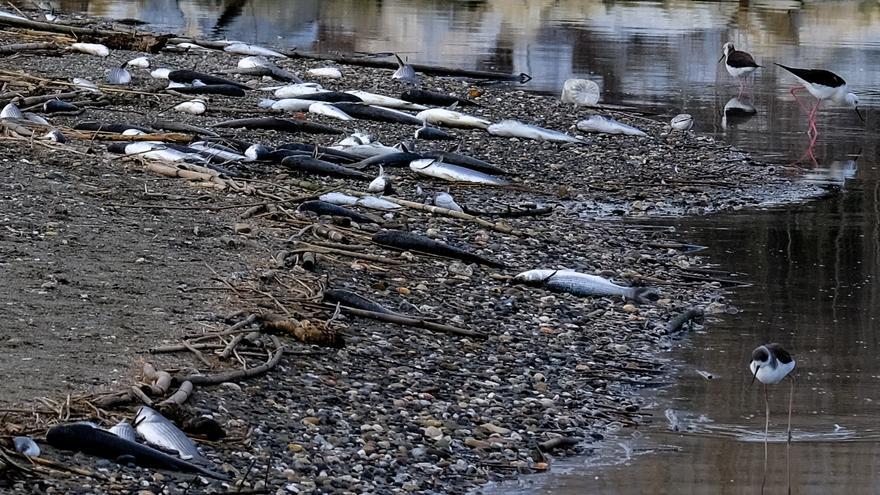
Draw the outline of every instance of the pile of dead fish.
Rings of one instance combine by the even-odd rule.
[[[95,424],[84,422],[58,425],[49,429],[46,435],[46,443],[57,449],[79,452],[111,460],[121,464],[133,464],[142,467],[164,469],[189,473],[195,473],[220,480],[228,481],[229,477],[212,469],[209,461],[201,453],[193,441],[172,422],[153,409],[143,405],[136,415],[132,423],[124,421],[106,431]],[[27,455],[39,455],[39,450],[33,442],[29,445],[23,440],[21,452]],[[139,443],[137,439],[142,439],[144,443]]]

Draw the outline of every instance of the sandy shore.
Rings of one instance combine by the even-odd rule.
[[[194,352],[154,354],[147,351],[226,329],[250,315],[273,315],[345,340],[343,349],[306,344],[288,335],[280,336],[286,354],[266,376],[199,388],[184,406],[183,416],[211,415],[227,432],[226,439],[201,444],[215,468],[264,493],[463,493],[491,479],[549,469],[554,455],[585,453],[609,431],[635,427],[652,418],[642,410],[637,389],[665,380],[664,364],[655,357],[678,333],[669,334],[666,323],[687,308],[702,307],[709,321],[726,313],[723,276],[701,268],[701,259],[669,230],[627,220],[665,215],[697,215],[816,195],[818,191],[730,146],[693,133],[670,133],[665,124],[672,115],[600,112],[646,131],[647,137],[584,135],[586,144],[560,144],[490,136],[481,130],[453,130],[460,151],[509,170],[512,187],[489,187],[440,182],[400,169],[389,169],[397,198],[420,203],[446,190],[484,222],[405,207],[386,215],[381,225],[310,216],[295,210],[306,199],[337,188],[363,191],[366,183],[301,174],[274,163],[227,164],[239,176],[223,188],[155,174],[146,161],[108,153],[102,136],[49,145],[6,133],[0,153],[2,188],[4,299],[10,315],[0,335],[1,406],[9,410],[0,434],[44,436],[46,428],[63,420],[89,419],[105,426],[133,415],[134,403],[97,411],[85,405],[99,394],[127,389],[140,380],[145,361],[180,376],[257,366],[273,352],[275,344],[259,322],[231,358],[222,358],[223,343]],[[69,100],[85,102],[83,114],[46,117],[63,130],[85,120],[150,126],[163,119],[205,127],[227,119],[258,116],[257,102],[271,94],[256,88],[279,84],[249,76],[228,76],[253,88],[244,98],[208,97],[208,113],[196,117],[167,110],[185,98],[167,94],[148,71],[160,67],[218,73],[234,67],[239,57],[217,51],[149,54],[151,69],[134,69],[128,92],[83,93]],[[146,493],[225,492],[232,485],[181,474],[143,470],[44,446],[44,457],[94,473],[93,477],[21,472],[8,466],[0,475],[0,487],[45,494],[84,488],[95,494],[142,490]],[[589,113],[509,86],[482,86],[460,79],[425,77],[423,87],[473,99],[482,106],[460,109],[494,122],[511,118],[565,132]],[[6,76],[1,105],[17,97],[68,91],[59,83],[86,76],[99,83],[109,69],[143,54],[115,49],[106,59],[73,52],[0,58],[5,71],[23,71],[31,78]],[[656,304],[638,305],[615,298],[583,298],[510,283],[510,277],[531,268],[567,268],[661,290]],[[486,338],[467,337],[364,318],[320,304],[322,289],[352,290],[397,312],[476,332]],[[398,228],[463,247],[504,264],[498,268],[384,247],[370,240],[374,232]],[[318,81],[330,90],[360,89],[396,97],[404,89],[387,70],[340,65],[342,79]],[[308,115],[307,120],[372,134],[388,145],[411,139],[415,127]],[[342,137],[224,129],[226,138],[269,145],[292,141],[330,145]],[[307,69],[335,64],[304,60],[281,60],[277,64],[305,77]],[[549,214],[510,217],[510,212],[547,207]],[[9,29],[0,33],[0,45],[19,41]],[[446,145],[422,141],[417,150],[446,149]],[[296,253],[317,252],[315,262]]]

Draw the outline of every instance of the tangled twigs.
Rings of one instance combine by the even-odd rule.
[[[381,313],[348,307],[346,306],[341,306],[342,309],[354,315],[406,326],[421,328],[456,335],[484,340],[488,338],[488,335],[470,330],[437,323],[423,319],[396,314],[391,314]]]
[[[213,385],[258,376],[264,374],[276,366],[282,357],[285,348],[278,337],[274,336],[270,336],[276,348],[275,352],[264,364],[243,370],[239,370],[217,373],[209,375],[197,374],[186,376],[182,380],[189,381],[194,385]]]

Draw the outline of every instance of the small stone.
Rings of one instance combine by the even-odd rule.
[[[288,450],[292,452],[296,453],[300,452],[304,450],[304,448],[302,445],[295,443],[290,443],[288,446]]]
[[[234,228],[235,232],[239,234],[246,234],[252,232],[252,228],[249,224],[245,223],[235,223]]]
[[[635,305],[631,304],[625,304],[622,308],[623,311],[627,313],[634,313],[638,312],[638,308]]]
[[[470,448],[475,449],[485,449],[491,445],[487,442],[470,437],[469,437],[464,440],[465,445]]]
[[[306,425],[311,425],[315,426],[319,424],[320,424],[320,418],[318,418],[313,416],[309,416],[302,419],[302,423]]]
[[[424,429],[424,433],[426,437],[436,440],[443,437],[442,431],[438,427],[434,426],[430,426]]]
[[[398,293],[402,295],[409,295],[411,294],[411,290],[409,288],[403,287],[398,287],[397,290]]]

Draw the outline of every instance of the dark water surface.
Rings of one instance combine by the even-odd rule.
[[[788,394],[787,383],[771,388],[772,436],[766,493],[784,493],[790,471],[792,493],[880,493],[880,337],[877,333],[880,301],[876,280],[880,272],[880,187],[877,150],[880,91],[880,1],[759,1],[724,2],[444,1],[98,0],[60,2],[60,8],[111,17],[135,17],[179,33],[323,52],[401,52],[413,62],[529,74],[534,78],[526,89],[557,92],[567,77],[588,77],[601,85],[604,102],[651,107],[667,117],[683,111],[696,116],[696,131],[713,135],[786,167],[804,155],[808,142],[804,115],[787,92],[795,80],[772,64],[826,68],[843,76],[860,97],[868,122],[862,123],[850,109],[826,109],[819,113],[820,138],[813,154],[791,169],[838,191],[825,199],[787,207],[659,222],[674,228],[682,240],[709,246],[706,260],[754,285],[734,290],[728,299],[740,312],[712,321],[706,330],[675,342],[667,358],[676,365],[677,385],[647,394],[655,422],[638,432],[621,430],[593,457],[556,462],[553,473],[488,489],[497,493],[664,493],[687,494],[759,493],[763,470],[763,402],[760,386],[749,387],[748,356],[756,344],[776,340],[790,349],[798,362],[794,409],[794,442],[788,450],[783,440]],[[761,65],[750,94],[736,102],[738,86],[716,61],[726,40],[752,53]],[[739,113],[723,111],[738,103]],[[696,371],[712,373],[709,381]]]

